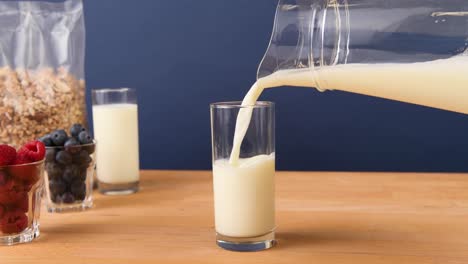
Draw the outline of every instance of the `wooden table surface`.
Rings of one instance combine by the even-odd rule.
[[[142,171],[142,192],[127,196],[109,196],[95,195],[95,208],[82,213],[50,214],[43,209],[41,219],[41,237],[33,243],[9,247],[0,247],[0,263],[61,263],[65,264],[84,263],[131,263],[316,263],[320,264],[335,263],[399,263],[439,263],[443,264],[468,263],[468,175],[458,174],[347,173],[317,172],[277,172],[277,233],[278,245],[270,250],[252,253],[229,252],[218,248],[215,243],[211,173],[200,171]]]

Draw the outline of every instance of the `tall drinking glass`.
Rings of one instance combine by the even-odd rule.
[[[213,160],[213,180],[216,236],[217,244],[224,249],[236,251],[257,251],[272,247],[275,243],[275,199],[274,195],[275,191],[274,175],[275,171],[275,108],[272,102],[258,102],[252,106],[241,106],[241,102],[211,103],[212,154]],[[252,112],[250,123],[244,122],[248,128],[241,145],[239,157],[231,157],[235,127],[238,114],[240,110]],[[238,122],[238,127],[243,122]]]
[[[98,89],[92,91],[93,107],[92,105],[94,130],[95,138],[99,146],[96,151],[98,163],[97,166],[97,175],[99,191],[104,194],[129,194],[138,191],[139,185],[139,156],[138,133],[138,112],[136,92],[135,89],[127,88],[121,88],[119,89]]]

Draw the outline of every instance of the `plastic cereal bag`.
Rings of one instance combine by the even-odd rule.
[[[26,141],[37,138],[53,130],[68,128],[74,123],[86,123],[84,68],[85,34],[83,11],[83,4],[81,0],[49,1],[20,1],[0,1],[0,143],[18,146]]]

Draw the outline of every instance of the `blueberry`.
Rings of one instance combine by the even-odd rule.
[[[91,136],[89,135],[87,131],[83,131],[79,134],[78,138],[81,144],[89,144],[93,142],[93,140]]]
[[[58,180],[53,180],[49,181],[49,188],[52,197],[54,196],[63,194],[66,190],[67,187],[64,181],[57,179]]]
[[[95,152],[95,144],[87,144],[87,145],[82,147],[82,149],[86,150],[89,153],[87,154],[91,154]]]
[[[86,127],[85,129],[81,124],[73,124],[71,128],[70,127],[70,132],[71,136],[75,137],[79,137],[78,136],[81,132],[86,131]]]
[[[46,151],[46,162],[51,162],[55,161],[56,151],[56,149],[54,148],[47,148]]]
[[[55,130],[51,135],[52,141],[55,146],[63,146],[65,142],[66,142],[68,138],[67,133],[63,130]]]
[[[78,153],[80,150],[80,143],[75,137],[71,137],[66,141],[64,145],[66,150],[71,153]]]
[[[63,177],[62,175],[63,180],[67,182],[68,183],[72,183],[76,177],[77,179],[79,175],[79,168],[75,165],[70,165],[66,167],[63,173]]]
[[[72,162],[72,158],[71,154],[67,152],[62,150],[57,153],[55,158],[57,162],[63,164],[63,165],[67,165],[71,163]]]
[[[87,173],[87,167],[80,167],[79,166],[78,171],[77,179],[83,182],[86,181]]]
[[[52,140],[52,138],[50,134],[48,134],[44,136],[40,138],[39,137],[39,141],[41,141],[46,146],[54,146],[54,144]]]
[[[63,195],[55,194],[51,194],[51,198],[52,202],[56,203],[60,203],[61,201],[61,196]]]
[[[58,199],[60,202],[70,204],[75,202],[75,197],[69,192],[67,192],[62,195]]]
[[[82,200],[85,198],[86,194],[86,185],[84,182],[76,180],[72,183],[70,188],[71,192],[75,197],[76,200]]]
[[[68,186],[71,182],[72,182],[74,178],[72,174],[68,173],[66,174],[64,173],[62,177],[63,181],[67,183]]]
[[[87,168],[92,161],[92,158],[88,155],[86,158],[84,163],[83,164],[84,167],[85,165]]]
[[[77,154],[73,155],[73,163],[80,166],[85,167],[87,167],[91,161],[91,159],[87,151],[83,150],[82,150]]]
[[[48,162],[47,161],[46,166],[47,175],[50,181],[51,180],[57,179],[61,177],[63,173],[63,169],[58,163],[52,162]]]
[[[79,201],[83,201],[86,197],[86,193],[85,191],[77,194],[75,194],[75,200]]]

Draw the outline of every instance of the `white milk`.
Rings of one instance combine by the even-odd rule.
[[[468,114],[468,56],[460,56],[452,58],[427,62],[413,63],[363,64],[350,64],[322,67],[315,70],[311,69],[305,69],[281,70],[258,80],[249,91],[243,100],[242,105],[254,105],[264,88],[276,87],[286,85],[293,86],[318,87],[322,90],[333,89],[395,100],[453,111]],[[251,114],[251,109],[241,109],[238,115],[230,163],[235,165],[238,161],[240,147],[250,122]]]
[[[227,236],[236,237],[253,237],[267,234],[275,228],[275,216],[274,211],[275,203],[274,197],[275,187],[274,183],[275,163],[274,152],[270,155],[260,155],[244,159],[239,159],[236,166],[231,165],[228,160],[218,160],[214,162],[213,167],[214,196],[215,206],[215,226],[217,233]]]
[[[97,176],[99,181],[112,184],[119,183],[130,183],[139,181],[139,158],[138,135],[137,104],[109,104],[107,105],[96,105],[92,107],[93,113],[94,134],[97,141]]]

